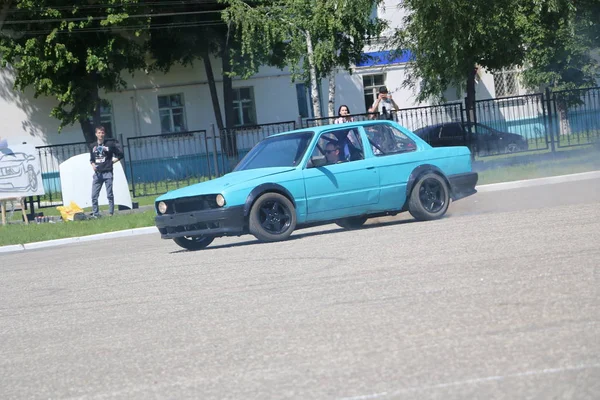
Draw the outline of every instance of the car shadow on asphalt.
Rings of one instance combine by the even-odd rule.
[[[368,223],[360,228],[350,230],[339,227],[329,228],[314,232],[301,233],[305,228],[297,229],[288,239],[282,242],[293,241],[315,236],[321,236],[338,233],[346,231],[361,231],[390,226],[403,225],[419,221],[412,219],[408,219],[406,220],[393,220],[389,221]],[[234,243],[218,245],[210,245],[204,249],[200,250],[187,250],[183,249],[170,252],[170,254],[193,252],[200,251],[204,252],[212,250],[240,247],[252,245],[262,245],[271,244],[274,242],[262,242],[254,239],[252,235],[244,235],[253,238],[246,241]],[[328,227],[333,225],[323,225],[323,227]]]

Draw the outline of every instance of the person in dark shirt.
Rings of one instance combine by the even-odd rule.
[[[114,212],[113,177],[113,165],[121,160],[124,156],[114,140],[105,140],[105,128],[99,125],[94,132],[98,140],[90,146],[90,162],[94,172],[92,190],[92,217],[99,217],[98,197],[103,184],[105,184],[109,206],[109,214],[112,216]]]

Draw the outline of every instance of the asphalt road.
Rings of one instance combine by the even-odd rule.
[[[372,221],[364,230],[344,231],[333,225],[298,231],[286,242],[260,245],[250,237],[217,239],[205,252],[186,252],[155,234],[0,255],[0,399],[80,398],[85,399],[431,399],[600,399],[600,179],[514,190],[481,193],[452,204],[448,217],[434,222],[414,222],[407,216]]]

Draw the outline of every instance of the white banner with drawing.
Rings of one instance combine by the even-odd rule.
[[[33,145],[24,144],[16,145],[8,145],[8,143],[3,143],[4,145],[0,147],[0,199],[18,198],[45,194],[42,178],[40,164],[36,149]]]

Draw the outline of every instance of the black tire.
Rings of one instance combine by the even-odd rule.
[[[368,218],[366,217],[360,216],[356,216],[358,217],[351,217],[338,220],[336,222],[337,225],[345,229],[357,229],[364,225]]]
[[[38,183],[37,176],[32,166],[29,166],[27,171],[28,177],[28,183],[29,189],[33,191],[37,191]]]
[[[190,237],[178,237],[173,239],[176,244],[185,249],[190,250],[200,250],[205,248],[213,242],[214,237],[208,236],[192,236]]]
[[[437,174],[430,172],[422,176],[415,185],[412,190],[409,201],[409,212],[416,220],[432,220],[440,218],[445,214],[448,208],[450,199],[449,188],[444,178]]]
[[[261,195],[253,205],[249,215],[249,232],[259,240],[266,242],[273,242],[287,239],[295,229],[297,220],[294,206],[290,200],[281,194],[272,192]]]
[[[505,151],[507,153],[513,153],[519,151],[520,149],[517,143],[511,142],[506,146]]]

